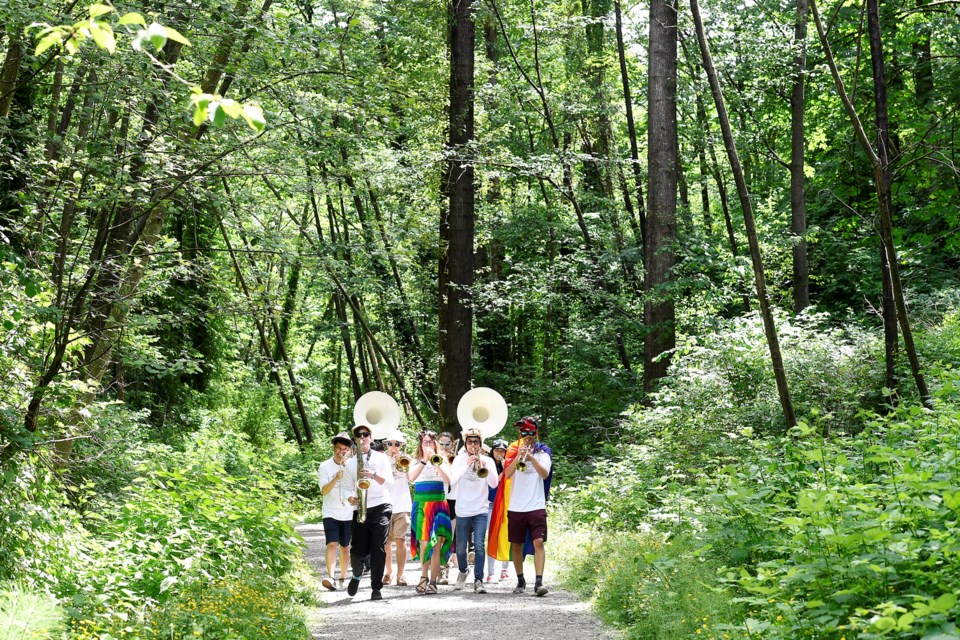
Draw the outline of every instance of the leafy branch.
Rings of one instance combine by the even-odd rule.
[[[262,132],[266,123],[262,108],[254,103],[242,103],[206,92],[176,74],[170,65],[165,64],[151,53],[150,47],[160,52],[169,41],[174,41],[186,46],[191,46],[190,41],[175,29],[153,22],[148,25],[141,13],[130,12],[121,16],[116,23],[117,27],[124,26],[133,37],[130,43],[131,48],[148,56],[153,63],[179,82],[190,88],[191,94],[190,102],[193,107],[193,124],[198,127],[208,120],[214,127],[220,127],[229,119],[242,119],[257,132]],[[27,27],[26,32],[36,30],[37,44],[33,55],[38,56],[55,46],[70,57],[77,53],[86,41],[91,40],[100,48],[112,54],[116,53],[117,41],[114,26],[108,18],[116,10],[111,6],[95,2],[88,8],[89,17],[69,25],[50,25],[46,23],[34,23]]]

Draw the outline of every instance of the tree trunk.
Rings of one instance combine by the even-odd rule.
[[[643,182],[639,156],[636,130],[632,106],[632,99],[626,63],[624,41],[622,31],[621,5],[619,0],[614,2],[615,12],[615,23],[617,42],[617,47],[626,118],[631,154],[631,163],[635,186],[637,193],[637,209],[639,217],[639,233],[635,230],[636,241],[640,246],[642,255],[646,232],[646,219],[642,186]]]
[[[764,271],[750,197],[740,162],[722,92],[714,65],[700,14],[697,0],[689,0],[705,71],[709,80],[728,157],[737,187],[750,249],[759,303],[781,405],[788,429],[797,425],[788,386],[777,334],[766,290]]]
[[[441,221],[440,234],[442,259],[439,273],[441,316],[440,333],[441,353],[440,376],[440,429],[460,433],[455,411],[462,395],[470,389],[472,377],[472,347],[473,313],[471,306],[471,292],[474,276],[474,221],[475,192],[473,159],[467,156],[474,138],[474,56],[475,32],[471,0],[451,0],[448,9],[450,70],[449,93],[450,100],[448,157],[443,188],[450,205],[445,219]]]
[[[852,102],[847,94],[835,62],[815,0],[810,0],[811,8],[822,48],[838,94],[844,106],[860,146],[870,159],[873,170],[881,228],[881,238],[889,265],[891,286],[896,308],[898,321],[913,376],[923,403],[928,406],[932,404],[916,351],[901,285],[896,249],[893,239],[893,226],[889,200],[889,172],[889,133],[887,125],[886,85],[877,1],[868,0],[868,27],[870,34],[871,53],[880,146],[880,154],[875,151]]]
[[[669,286],[675,261],[677,198],[678,179],[676,94],[677,86],[677,12],[672,0],[653,0],[650,9],[648,150],[649,201],[644,232],[644,261],[646,269],[645,289],[648,298],[644,305],[644,322],[647,332],[644,339],[644,390],[648,393],[653,390],[655,382],[666,375],[670,360],[670,353],[675,347],[675,305]]]
[[[805,134],[804,127],[805,105],[806,47],[807,25],[809,4],[807,0],[797,0],[797,11],[794,40],[796,51],[794,61],[794,75],[790,100],[791,108],[791,160],[790,164],[791,184],[791,229],[795,243],[792,248],[793,264],[793,292],[794,312],[799,313],[809,305],[809,271],[805,237],[806,231],[804,158],[805,154]]]

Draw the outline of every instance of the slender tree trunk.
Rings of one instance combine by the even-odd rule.
[[[880,154],[874,149],[852,102],[848,96],[836,65],[815,0],[810,0],[811,7],[819,38],[838,93],[861,147],[872,163],[881,228],[881,237],[889,267],[891,286],[897,313],[897,317],[914,380],[923,403],[928,406],[932,405],[915,347],[901,283],[896,248],[893,239],[893,227],[889,196],[889,155],[889,131],[886,125],[886,86],[882,46],[880,35],[878,9],[876,0],[868,0],[868,19],[878,120],[878,132],[880,139]]]
[[[5,118],[9,115],[14,99],[23,58],[23,50],[21,42],[22,36],[18,30],[9,34],[10,40],[7,48],[7,52],[0,70],[0,118]]]
[[[753,265],[758,298],[781,405],[788,428],[796,427],[796,420],[788,386],[776,329],[766,290],[764,271],[750,197],[740,162],[722,92],[714,65],[700,14],[697,0],[690,0],[690,5],[705,70],[711,87],[725,145],[740,199]]]
[[[804,127],[805,105],[806,49],[807,25],[809,5],[807,0],[797,0],[797,11],[794,40],[795,53],[794,64],[794,75],[790,100],[791,108],[791,160],[790,164],[791,186],[791,231],[794,237],[794,244],[792,248],[793,264],[793,292],[794,312],[799,313],[809,305],[809,271],[805,236],[806,230],[804,156],[805,158],[805,134]]]
[[[650,8],[648,150],[649,202],[644,232],[644,262],[646,269],[645,288],[648,298],[644,305],[644,323],[647,331],[644,341],[644,391],[653,391],[655,382],[666,375],[670,361],[670,353],[675,347],[675,305],[669,286],[675,261],[677,198],[678,179],[676,94],[677,86],[677,9],[672,0],[653,0]]]
[[[258,334],[263,357],[268,360],[267,365],[270,371],[270,376],[276,385],[284,407],[291,429],[300,448],[304,448],[304,441],[299,429],[298,424],[282,382],[276,363],[271,357],[271,350],[263,322],[259,317],[253,314],[253,318]],[[254,300],[243,276],[243,272],[232,246],[222,220],[218,217],[218,224],[239,284],[247,300],[253,305]]]
[[[643,245],[646,234],[646,219],[642,186],[643,182],[638,149],[637,136],[633,112],[630,86],[626,63],[625,50],[622,29],[622,14],[620,1],[616,0],[614,4],[617,47],[626,118],[631,154],[631,163],[637,196],[637,209],[639,216],[639,233],[635,232],[636,240],[641,248],[641,254],[643,254]]]
[[[697,101],[696,116],[700,134],[697,138],[697,152],[699,171],[699,180],[701,196],[701,202],[704,231],[708,236],[713,234],[713,220],[710,206],[709,185],[709,170],[706,155],[706,146],[709,142],[707,134],[709,126],[702,101],[698,97]]]

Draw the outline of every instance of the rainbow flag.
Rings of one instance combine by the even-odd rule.
[[[508,539],[507,514],[509,509],[509,501],[513,479],[506,479],[501,475],[491,515],[488,536],[487,554],[501,561],[511,559],[511,546]],[[508,466],[516,456],[520,445],[519,439],[508,446],[504,463],[504,467]],[[545,498],[549,500],[549,492],[552,479],[553,469],[551,464],[551,470],[544,482]],[[528,533],[527,539],[523,549],[523,556],[532,555],[534,551],[533,545]],[[535,453],[545,452],[552,457],[552,450],[547,446],[538,442],[535,446]]]

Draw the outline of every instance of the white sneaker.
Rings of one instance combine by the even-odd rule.
[[[509,580],[509,573],[507,569],[502,569],[500,575],[500,582],[504,581]]]
[[[474,593],[482,594],[486,592],[483,582],[477,579],[474,583]]]
[[[457,578],[454,590],[462,590],[465,584],[467,577],[468,573],[464,571],[465,572],[460,572]]]
[[[494,580],[493,579],[493,575],[491,574],[489,575],[487,575],[486,578],[485,582],[488,584],[493,584]]]
[[[336,591],[337,589],[336,583],[333,578],[325,577],[322,581],[323,586],[330,591]]]

